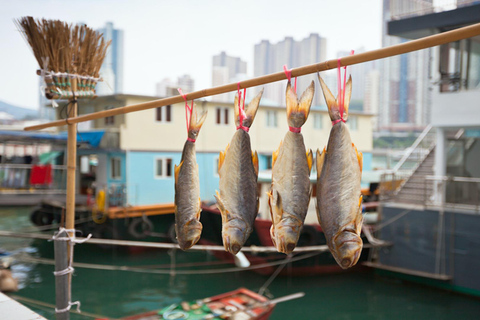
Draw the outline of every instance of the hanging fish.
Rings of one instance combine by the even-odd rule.
[[[329,114],[333,124],[326,149],[321,153],[317,149],[317,217],[326,237],[328,246],[338,264],[344,269],[350,268],[356,264],[360,256],[363,245],[360,235],[363,219],[361,207],[362,200],[361,191],[362,154],[358,152],[352,141],[347,127],[344,122],[348,117],[348,106],[350,101],[352,86],[351,76],[345,86],[344,111],[342,112],[338,102],[341,95],[340,93],[336,100],[320,76],[318,76],[328,108]]]
[[[195,141],[205,120],[207,113],[203,113],[201,117],[197,118],[196,106],[193,102],[192,110],[188,127],[188,138],[184,145],[180,164],[174,168],[175,176],[175,227],[178,243],[182,250],[186,250],[196,244],[200,238],[203,226],[200,221],[201,206],[198,167],[196,160]]]
[[[252,152],[248,131],[255,117],[261,97],[264,89],[249,103],[248,108],[244,111],[239,108],[240,101],[238,93],[235,99],[234,107],[235,111],[235,122],[237,129],[230,143],[226,148],[225,151],[220,153],[219,160],[219,186],[220,192],[216,193],[217,206],[221,212],[222,218],[222,231],[223,243],[226,250],[234,255],[238,253],[253,230],[253,226],[258,212],[258,198],[257,189],[258,167],[258,156],[256,152]]]
[[[307,213],[311,195],[310,174],[313,161],[312,150],[306,151],[303,137],[300,130],[308,117],[314,93],[314,82],[312,82],[302,95],[299,102],[296,93],[292,90],[290,81],[288,81],[286,93],[286,104],[289,129],[279,147],[272,155],[272,184],[270,192],[268,193],[270,210],[272,221],[272,226],[270,231],[272,240],[278,251],[288,254],[293,251],[297,243]]]

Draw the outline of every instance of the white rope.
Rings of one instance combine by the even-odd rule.
[[[73,257],[73,249],[74,245],[79,243],[83,243],[89,240],[93,236],[90,233],[86,238],[82,239],[76,239],[76,229],[68,229],[60,227],[57,233],[53,235],[50,241],[67,241],[71,244],[69,248],[70,252],[70,256]],[[73,273],[74,269],[72,265],[74,259],[69,259],[68,266],[66,269],[61,270],[53,272],[54,276],[65,276]],[[77,305],[77,312],[81,313],[80,308],[80,301],[76,301],[74,302],[68,301],[68,305],[66,308],[60,309],[55,308],[55,313],[62,313],[70,311],[70,310],[73,305]],[[60,236],[58,235],[65,233],[68,236]]]
[[[74,305],[78,306],[76,308],[76,309],[78,313],[81,313],[80,307],[81,305],[80,301],[76,301],[74,302],[68,302],[68,306],[66,308],[60,309],[55,308],[55,313],[62,313],[70,311],[71,307]]]
[[[74,268],[71,266],[67,267],[66,269],[58,271],[54,271],[53,274],[56,276],[63,276],[74,272]]]

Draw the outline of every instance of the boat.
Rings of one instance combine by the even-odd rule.
[[[168,306],[162,309],[143,313],[122,318],[119,320],[146,320],[169,319],[233,319],[256,320],[265,320],[269,318],[272,313],[275,306],[274,301],[245,288],[240,288],[233,291],[207,298]]]

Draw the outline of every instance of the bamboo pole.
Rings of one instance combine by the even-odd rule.
[[[424,49],[443,44],[480,35],[480,23],[438,34],[396,45],[353,55],[340,58],[340,66],[347,66],[402,54]],[[183,96],[178,95],[162,99],[98,112],[67,119],[69,123],[78,123],[101,118],[161,107],[167,105],[184,102]],[[337,61],[336,59],[292,69],[291,76],[296,77],[332,69],[337,68]],[[237,90],[237,83],[230,84],[201,90],[186,94],[187,100],[192,100],[214,95],[235,91]],[[266,84],[287,79],[283,71],[239,82],[241,88],[248,88]],[[67,120],[64,119],[24,128],[26,131],[39,130],[51,127],[63,126],[67,124]]]

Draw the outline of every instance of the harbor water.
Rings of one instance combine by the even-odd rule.
[[[233,265],[221,265],[217,259],[207,252],[190,252],[159,250],[129,250],[125,248],[102,248],[87,243],[75,246],[75,261],[85,263],[97,269],[77,267],[73,277],[72,301],[81,301],[81,309],[86,315],[71,314],[71,319],[91,319],[95,317],[116,318],[162,308],[174,303],[199,299],[244,287],[257,292],[269,278],[250,271],[241,271],[207,274],[194,274],[199,265],[209,265],[213,268],[231,269]],[[279,276],[268,286],[266,292],[270,299],[298,292],[305,292],[305,297],[277,305],[270,319],[453,319],[478,319],[480,312],[480,301],[475,298],[378,275],[372,270],[367,269],[342,274],[299,277]],[[21,239],[0,237],[0,249],[9,251],[18,259],[12,266],[13,275],[18,278],[20,290],[12,295],[20,299],[19,301],[50,320],[55,318],[54,312],[49,306],[55,304],[55,279],[52,273],[55,268],[50,264],[53,257],[53,243],[42,240]],[[34,231],[29,219],[30,207],[0,209],[0,229],[12,231]],[[105,265],[135,267],[134,271],[98,269]],[[175,270],[189,270],[193,274],[175,274]],[[163,274],[159,274],[157,270],[162,270]]]

